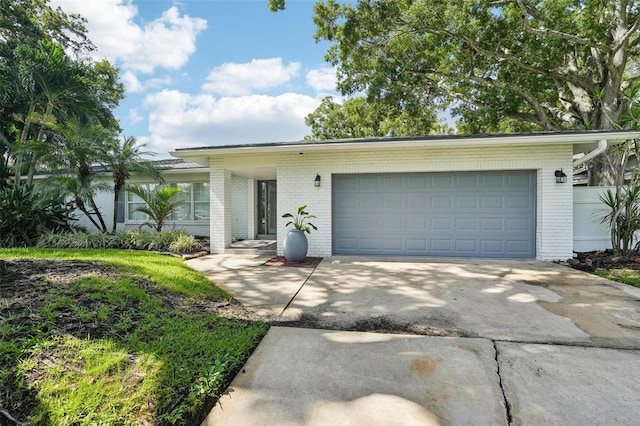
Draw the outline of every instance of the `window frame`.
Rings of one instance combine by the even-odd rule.
[[[163,186],[178,187],[181,185],[188,185],[190,189],[188,201],[190,210],[189,219],[175,219],[172,214],[167,220],[168,223],[185,224],[199,224],[208,223],[210,216],[210,193],[209,182],[202,180],[203,181],[184,182],[186,181],[174,182],[168,182]],[[125,205],[125,224],[142,224],[148,221],[148,217],[144,219],[131,219],[131,214],[133,213],[130,207],[130,204],[141,204],[139,203],[132,203],[130,199],[130,192],[124,191],[128,194],[124,197]],[[205,185],[207,190],[205,191],[207,199],[195,201],[194,199],[195,189],[197,185]],[[202,206],[205,202],[207,205],[207,217],[202,219],[197,219],[195,207],[198,205]],[[150,187],[151,186],[161,186],[154,182],[140,182],[139,185]],[[180,202],[182,203],[186,202],[186,200]]]

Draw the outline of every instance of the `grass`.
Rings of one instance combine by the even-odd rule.
[[[99,262],[105,266],[93,273],[79,267],[71,270],[73,278],[65,281],[55,274],[37,280],[21,281],[23,288],[13,289],[1,283],[0,304],[0,397],[0,408],[19,421],[35,424],[191,424],[200,420],[253,350],[266,331],[265,324],[242,313],[241,307],[230,303],[230,295],[213,285],[202,275],[190,269],[179,259],[144,252],[113,250],[0,249],[0,259],[63,259],[69,261]],[[229,310],[215,307],[230,306]]]
[[[0,258],[45,258],[69,260],[76,260],[95,261],[117,266],[128,272],[136,275],[149,277],[159,287],[166,290],[191,296],[208,296],[226,298],[231,298],[229,294],[214,285],[203,275],[185,265],[181,260],[148,252],[106,249],[79,249],[75,250],[65,249],[0,249]]]
[[[640,271],[636,270],[626,269],[611,269],[607,270],[603,269],[599,269],[595,271],[595,274],[601,277],[616,281],[640,288]]]

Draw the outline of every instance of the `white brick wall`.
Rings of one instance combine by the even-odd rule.
[[[232,176],[232,193],[231,197],[232,201],[232,238],[248,239],[249,235],[248,230],[249,218],[248,214],[249,210],[249,180],[245,178],[237,176]]]
[[[224,160],[216,158],[211,158],[210,163],[210,186],[211,190],[210,207],[210,233],[211,237],[210,246],[211,253],[224,253],[226,247],[230,246],[232,238],[232,176],[230,170],[225,170],[225,165]],[[230,207],[225,209],[225,205]]]
[[[278,197],[278,252],[282,255],[282,242],[286,233],[285,222],[281,217],[285,212],[293,212],[302,204],[308,204],[308,211],[318,217],[314,222],[320,230],[309,234],[309,256],[330,256],[332,252],[331,193],[331,174],[364,173],[439,172],[454,171],[511,170],[525,169],[537,171],[537,212],[536,247],[537,259],[546,260],[565,259],[572,256],[573,232],[572,175],[572,145],[542,146],[526,146],[439,148],[430,149],[425,147],[396,150],[322,152],[308,152],[301,155],[296,153],[280,155],[277,165]],[[555,183],[554,171],[561,168],[566,172],[568,182],[564,184]],[[320,174],[322,181],[321,187],[315,188],[313,181],[316,173]]]

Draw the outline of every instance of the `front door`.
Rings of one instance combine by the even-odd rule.
[[[277,186],[277,181],[273,180],[258,180],[258,235],[275,235],[277,232],[277,194],[276,190]]]

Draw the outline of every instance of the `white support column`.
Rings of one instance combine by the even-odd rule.
[[[230,171],[225,170],[224,165],[224,160],[216,159],[212,158],[210,162],[210,185],[211,191],[210,198],[210,249],[211,253],[224,253],[225,249],[231,245],[232,232],[231,211],[231,201],[232,177]]]
[[[248,207],[247,215],[248,221],[247,225],[248,229],[247,233],[249,239],[253,239],[257,236],[256,223],[257,219],[256,204],[256,190],[257,192],[256,181],[253,179],[247,179],[247,189]]]

